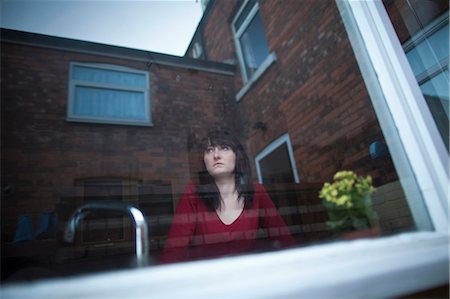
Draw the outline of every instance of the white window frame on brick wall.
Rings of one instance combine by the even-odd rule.
[[[253,4],[254,6],[249,10],[242,23],[237,29],[236,23],[243,13],[247,5],[251,5],[250,0],[246,0],[240,8],[233,21],[231,27],[233,34],[235,43],[236,51],[238,57],[241,73],[243,79],[244,85],[236,95],[236,100],[238,101],[247,93],[250,88],[262,75],[277,59],[276,54],[268,49],[268,54],[266,58],[260,63],[256,71],[252,75],[248,74],[245,61],[244,54],[240,40],[240,39],[247,29],[249,25],[253,19],[259,12],[259,5],[257,1]],[[267,46],[268,48],[267,39],[266,41]],[[261,33],[265,36],[264,32]]]
[[[297,168],[295,162],[294,156],[290,139],[289,134],[286,133],[281,136],[275,140],[267,146],[259,153],[255,157],[255,162],[258,180],[261,185],[263,182],[260,161],[269,155],[275,150],[284,144],[286,145],[288,151],[288,155],[291,167],[292,173],[295,183],[299,183],[300,181]]]
[[[357,60],[367,62],[359,64],[365,81],[374,84],[368,87],[371,98],[379,102],[374,105],[378,116],[383,113],[380,122],[393,123],[392,132],[398,134],[399,143],[392,148],[393,152],[403,150],[406,158],[400,163],[409,163],[410,167],[395,165],[401,171],[411,171],[425,202],[425,206],[433,225],[433,230],[422,230],[386,237],[325,244],[281,251],[154,267],[73,278],[4,286],[0,291],[3,299],[16,298],[145,298],[323,298],[390,298],[402,296],[448,284],[449,275],[448,186],[448,154],[428,112],[420,109],[424,102],[423,96],[411,70],[382,2],[378,0],[357,1],[337,0],[337,4],[352,41],[352,47],[358,49]]]
[[[151,107],[149,80],[149,72],[116,65],[103,64],[97,63],[87,63],[71,62],[70,67],[68,89],[67,121],[109,124],[152,126]],[[77,113],[75,107],[77,99],[76,92],[82,88],[86,90],[101,91],[107,92],[111,95],[117,94],[114,100],[123,102],[123,99],[120,99],[120,93],[133,93],[141,96],[143,103],[138,103],[141,108],[139,111],[139,117],[115,115],[99,114],[95,115],[83,114]],[[96,80],[74,78],[74,68],[77,67],[91,69],[95,71],[103,71],[111,73],[117,73],[121,75],[141,76],[144,78],[142,83],[138,86],[128,82],[108,82],[108,79],[97,80],[103,82],[96,82]],[[123,112],[125,110],[114,108],[119,112]]]

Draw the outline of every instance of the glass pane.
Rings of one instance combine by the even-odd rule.
[[[449,82],[448,80],[449,76],[449,72],[450,71],[446,70],[439,74],[422,84],[420,87],[426,98],[431,97],[438,98],[436,99],[440,100],[443,107],[446,111],[447,117],[448,115],[449,93]]]
[[[295,183],[295,181],[286,143],[284,143],[260,161],[261,174],[262,178],[264,184],[273,184],[279,182],[291,183]]]
[[[449,51],[449,37],[448,39],[449,33],[448,26],[442,27],[436,32],[428,36],[428,38],[421,42],[412,46],[412,49],[407,52],[407,57],[410,63],[414,73],[417,76],[430,69],[434,66],[442,61],[443,64],[448,63]]]
[[[136,239],[141,233],[134,228],[129,206],[123,206],[119,214],[113,213],[105,198],[131,205],[141,212],[150,230],[141,238],[148,241],[150,268],[164,262],[185,261],[258,253],[352,239],[386,236],[410,231],[432,229],[413,174],[402,171],[409,162],[401,159],[402,146],[397,135],[400,129],[389,124],[390,111],[380,112],[373,107],[383,99],[369,95],[335,1],[259,1],[259,12],[251,21],[240,39],[249,74],[255,71],[268,55],[268,43],[278,58],[249,88],[239,102],[234,98],[245,84],[239,73],[230,73],[229,62],[237,56],[230,25],[241,1],[216,1],[208,9],[210,15],[202,20],[205,53],[215,61],[198,60],[168,55],[152,55],[153,64],[138,60],[131,52],[149,58],[149,51],[114,48],[125,55],[119,59],[107,54],[111,47],[95,44],[90,54],[82,48],[60,50],[51,45],[40,47],[30,46],[30,33],[14,32],[14,38],[2,41],[1,96],[1,151],[2,167],[1,234],[2,282],[8,283],[134,268],[138,263]],[[68,75],[72,64],[75,81],[72,111],[75,116],[115,119],[145,119],[144,88],[149,84],[138,74],[79,66],[71,61],[99,62],[149,73],[154,127],[66,122]],[[448,104],[447,68],[433,67],[420,86],[433,106],[448,118],[448,110],[441,108]],[[262,160],[263,168],[275,175],[263,184],[257,184],[256,157],[286,133],[289,137],[289,152],[284,145]],[[75,211],[95,202],[101,204],[107,215],[86,212],[86,218],[77,218]],[[226,156],[216,156],[216,160],[229,162],[207,164],[205,144]],[[165,248],[179,240],[184,254],[177,260]],[[223,203],[228,198],[234,207],[224,214],[214,203]],[[214,130],[231,132],[222,139],[205,138]],[[173,226],[181,223],[181,239],[169,237]],[[199,212],[179,213],[190,206],[201,207]],[[218,191],[222,182],[233,192]],[[327,182],[334,187],[322,191]],[[56,59],[36,59],[37,55]],[[302,179],[295,184],[296,174]]]
[[[243,52],[244,59],[247,72],[247,77],[251,77],[256,71],[261,64],[267,57],[269,55],[269,51],[264,31],[262,24],[261,19],[258,12],[252,20],[247,28],[240,38],[241,47]]]
[[[75,65],[72,69],[72,78],[75,80],[79,80],[87,82],[98,83],[102,83],[114,85],[118,86],[129,87],[146,88],[147,84],[145,75],[127,72],[110,70],[95,68],[80,66]]]
[[[424,94],[425,99],[446,147],[449,149],[449,116],[448,112],[449,96],[449,79],[448,72],[449,50],[449,32],[448,9],[449,5],[448,1],[432,1],[400,0],[398,1],[383,1],[397,33],[406,53],[409,62],[419,84]]]
[[[80,116],[100,117],[126,119],[145,119],[145,101],[143,92],[136,92],[112,90],[86,87],[77,87],[75,93],[74,114]]]
[[[243,10],[242,11],[237,19],[234,24],[235,31],[237,32],[241,27],[244,22],[248,17],[248,15],[253,7],[255,6],[256,2],[255,0],[250,0]]]
[[[420,86],[423,93],[426,101],[440,132],[443,137],[445,143],[448,147],[449,125],[449,73],[447,69],[446,71],[441,73],[427,81]]]
[[[125,239],[123,222],[125,221],[121,214],[116,215],[109,213],[107,215],[97,212],[89,215],[85,218],[82,224],[82,240],[84,243],[107,242],[111,242]],[[87,180],[84,184],[84,203],[109,202],[122,202],[123,198],[122,186],[120,181],[97,181]]]

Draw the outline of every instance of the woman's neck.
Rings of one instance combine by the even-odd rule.
[[[231,178],[221,178],[220,180],[216,180],[216,184],[219,190],[220,194],[220,204],[218,210],[216,211],[223,222],[227,224],[232,222],[238,217],[241,212],[243,208],[243,201],[240,201],[238,193],[236,189],[235,183],[234,176]]]
[[[236,193],[236,189],[234,176],[232,177],[226,177],[220,178],[215,180],[215,182],[222,198],[223,199],[228,198]]]

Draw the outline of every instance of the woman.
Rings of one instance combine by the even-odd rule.
[[[192,182],[187,185],[177,208],[161,259],[162,263],[191,260],[201,258],[216,257],[254,251],[257,247],[257,235],[260,228],[265,229],[267,234],[274,243],[274,247],[286,247],[294,244],[293,238],[270,198],[262,186],[251,181],[249,160],[241,144],[229,133],[221,131],[214,131],[209,134],[203,143],[203,162],[204,169],[199,175],[199,183],[195,186]]]

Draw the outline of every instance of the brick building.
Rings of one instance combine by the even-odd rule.
[[[372,146],[386,143],[338,9],[333,1],[298,1],[294,0],[249,2],[231,1],[210,1],[185,56],[181,57],[3,29],[1,33],[2,167],[2,259],[10,268],[7,275],[29,263],[46,264],[50,253],[67,260],[67,245],[61,243],[60,235],[71,212],[84,203],[105,198],[131,202],[142,209],[154,229],[151,239],[151,249],[155,255],[162,247],[173,210],[186,183],[194,178],[200,166],[196,144],[210,128],[224,128],[233,132],[243,141],[250,158],[254,177],[266,186],[300,245],[320,242],[331,236],[325,225],[326,213],[317,194],[324,181],[330,180],[336,171],[346,169],[372,176],[378,191],[373,199],[385,234],[414,229],[414,222],[388,150],[379,156],[369,151]],[[99,79],[89,71],[129,74],[145,78],[143,87],[113,87],[125,92],[141,93],[145,112],[120,116],[76,110],[82,99],[77,93],[89,88],[108,89],[115,79]],[[94,234],[78,236],[79,255],[109,255],[122,251],[95,247],[95,242],[112,241],[129,244],[133,239],[123,218],[116,218],[115,222],[94,219],[86,225],[101,228]],[[27,219],[36,228],[48,212],[58,220],[56,233],[39,241],[39,235],[15,243],[20,220]],[[37,257],[20,247],[34,244]],[[107,227],[111,235],[103,231]]]
[[[111,197],[141,206],[149,216],[165,211],[170,215],[173,211],[172,193],[175,200],[189,180],[197,159],[195,139],[204,134],[208,128],[219,127],[224,123],[238,125],[234,119],[235,103],[228,100],[232,95],[234,67],[216,62],[206,62],[154,53],[7,30],[2,31],[2,185],[12,190],[2,197],[2,240],[5,244],[14,240],[20,215],[30,216],[33,228],[39,227],[42,215],[55,212],[62,226],[73,211],[87,201]],[[94,123],[84,120],[71,121],[68,116],[69,81],[74,65],[70,63],[80,63],[84,66],[102,67],[107,66],[119,66],[127,71],[141,71],[148,74],[151,106],[151,124],[122,124]],[[152,197],[155,187],[162,196],[162,200]],[[149,201],[154,202],[145,208]]]

